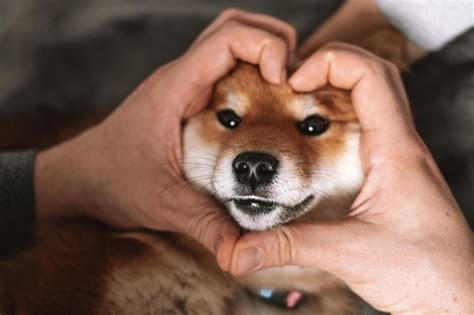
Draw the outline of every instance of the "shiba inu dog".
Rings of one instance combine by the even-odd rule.
[[[0,264],[0,314],[287,314],[358,314],[360,308],[359,301],[342,282],[331,275],[313,268],[283,267],[258,272],[236,279],[220,270],[212,257],[202,246],[185,236],[172,233],[139,231],[122,232],[88,220],[70,220],[39,227],[37,245]],[[209,107],[186,124],[183,135],[184,159],[182,165],[186,178],[197,188],[214,197],[224,205],[232,219],[245,230],[266,230],[291,221],[337,220],[347,213],[364,180],[359,157],[360,127],[350,99],[350,92],[328,87],[309,93],[296,93],[287,85],[271,85],[262,78],[256,66],[240,63],[230,74],[218,83]]]
[[[249,230],[265,230],[301,217],[330,197],[332,205],[324,204],[326,209],[319,211],[317,215],[328,219],[340,217],[361,185],[363,177],[360,165],[358,148],[359,126],[347,92],[330,88],[323,89],[311,94],[296,94],[287,86],[273,86],[266,83],[260,76],[257,68],[241,63],[229,76],[218,85],[211,107],[189,123],[184,132],[184,149],[185,159],[183,165],[187,178],[197,186],[205,189],[223,203],[240,226]]]

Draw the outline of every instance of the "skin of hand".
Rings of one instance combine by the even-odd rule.
[[[183,122],[207,106],[214,84],[234,67],[237,59],[259,65],[263,77],[271,83],[278,84],[286,81],[286,66],[289,56],[296,47],[296,33],[291,26],[272,17],[230,9],[221,14],[197,39],[183,56],[159,69],[148,78],[102,123],[75,138],[38,154],[35,166],[35,185],[38,215],[40,220],[71,216],[92,216],[115,226],[127,228],[144,228],[182,232],[194,237],[215,254],[221,267],[226,271],[230,255],[239,233],[219,206],[193,189],[185,182],[182,172],[181,131]]]
[[[413,125],[408,103],[398,72],[395,66],[357,47],[333,42],[325,46],[310,57],[289,79],[290,85],[297,91],[308,92],[327,84],[351,91],[351,95],[361,126],[360,152],[366,180],[348,215],[339,221],[333,222],[306,224],[289,224],[270,231],[248,233],[242,236],[234,247],[230,271],[236,275],[277,266],[293,265],[321,268],[344,280],[352,290],[377,309],[398,314],[474,314],[474,246],[473,235],[455,200],[428,150],[418,135]]]

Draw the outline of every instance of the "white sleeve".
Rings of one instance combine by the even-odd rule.
[[[398,28],[408,39],[427,50],[437,50],[441,48],[446,44],[469,29],[474,26],[474,0],[379,0],[374,1],[383,14],[391,24]]]

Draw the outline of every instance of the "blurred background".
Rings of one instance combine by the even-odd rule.
[[[39,134],[55,133],[57,120],[66,124],[77,117],[97,113],[105,115],[114,109],[148,74],[161,65],[181,55],[196,36],[218,14],[229,6],[269,14],[282,19],[295,26],[301,41],[339,7],[341,1],[329,0],[246,0],[242,1],[208,0],[0,0],[0,149],[7,150],[47,145],[35,142]],[[429,55],[413,66],[403,77],[415,116],[418,130],[432,151],[472,227],[474,223],[474,30],[471,29],[440,51]]]

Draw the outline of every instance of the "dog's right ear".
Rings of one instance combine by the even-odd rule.
[[[362,37],[361,39],[354,43],[355,45],[365,49],[382,58],[395,64],[400,71],[407,71],[409,66],[407,51],[408,47],[408,43],[405,37],[397,30],[391,27],[386,27],[370,32]]]

